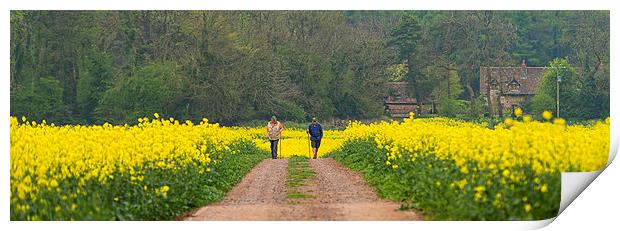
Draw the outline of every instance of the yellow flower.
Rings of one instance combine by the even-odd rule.
[[[527,123],[532,121],[532,120],[531,116],[524,116],[523,119],[524,122]]]
[[[548,111],[544,111],[542,114],[543,118],[546,120],[550,120],[552,117],[552,113]]]
[[[525,204],[524,207],[525,212],[528,213],[532,210],[532,206],[528,203],[529,204]]]
[[[169,186],[165,185],[161,188],[161,192],[163,193],[167,193],[169,190]]]
[[[159,119],[159,117],[160,117],[158,113],[154,113],[154,117],[155,119]]]
[[[477,191],[474,195],[475,202],[476,201],[480,201],[480,198],[481,200],[483,196],[482,193],[478,192]]]
[[[512,126],[514,125],[514,121],[510,118],[506,118],[504,122],[507,126]]]
[[[507,169],[503,171],[502,174],[504,177],[509,177],[510,175],[510,171]]]
[[[522,109],[520,107],[516,107],[514,111],[514,113],[517,117],[521,117],[523,113]]]
[[[57,187],[58,187],[59,184],[58,183],[56,179],[52,179],[50,182],[50,186],[54,188]]]
[[[541,186],[540,191],[542,193],[546,193],[548,191],[548,187],[547,184],[543,184],[545,185]]]
[[[553,121],[554,124],[559,125],[566,125],[566,121],[564,119],[560,118],[555,118]]]
[[[457,182],[456,183],[457,186],[461,189],[463,189],[467,184],[468,183],[466,179],[463,179]]]

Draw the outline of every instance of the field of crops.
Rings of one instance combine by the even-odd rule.
[[[486,125],[463,122],[443,118],[425,119],[414,119],[413,114],[402,122],[381,122],[368,125],[353,123],[344,131],[345,145],[332,156],[345,165],[363,173],[370,184],[376,187],[382,196],[399,201],[407,201],[406,206],[423,210],[430,219],[486,220],[543,219],[557,215],[560,198],[560,171],[592,171],[602,169],[608,161],[609,143],[609,119],[590,126],[567,126],[563,119],[551,120],[550,113],[545,113],[546,122],[533,121],[529,116],[515,120],[509,119],[492,129],[488,129]]]
[[[282,149],[277,152],[282,153],[281,157],[288,158],[295,156],[308,157],[310,147],[308,135],[305,130],[295,129],[285,129],[282,134],[282,139],[279,141]],[[344,138],[341,131],[335,130],[325,130],[318,153],[318,157],[322,157],[331,152],[340,146],[344,140]],[[257,146],[263,150],[270,151],[270,143],[265,137],[265,128],[252,128],[248,129],[254,138],[254,141]]]
[[[141,118],[136,126],[113,126],[108,124],[89,126],[57,126],[53,124],[30,122],[25,119],[11,118],[10,139],[11,220],[92,220],[131,220],[136,219],[145,220],[170,219],[197,206],[219,199],[257,163],[268,156],[266,152],[256,148],[247,132],[211,124],[205,119],[196,125],[189,121],[183,122],[172,119],[162,119],[155,113],[155,119]]]
[[[137,125],[75,125],[61,126],[11,117],[10,140],[10,198],[11,220],[149,220],[172,219],[194,208],[220,199],[257,163],[268,157],[269,143],[265,137],[265,128],[222,127],[205,119],[198,124],[161,118],[155,113],[153,118],[140,118]],[[402,202],[404,208],[416,208],[424,212],[427,219],[494,220],[545,219],[556,215],[560,198],[560,171],[592,171],[600,169],[607,163],[609,146],[609,119],[587,126],[566,124],[563,119],[551,119],[547,112],[547,121],[533,121],[529,116],[510,119],[492,129],[485,125],[440,118],[414,120],[413,115],[402,122],[380,122],[371,124],[351,123],[345,131],[326,131],[319,152],[320,156],[330,156],[346,166],[363,173],[365,178],[383,197]],[[282,157],[308,156],[308,138],[305,130],[287,129],[283,131]]]

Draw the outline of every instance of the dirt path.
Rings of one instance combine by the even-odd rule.
[[[317,175],[302,189],[306,192],[312,194],[313,198],[297,199],[287,199],[287,187],[286,182],[288,161],[286,159],[278,160],[268,159],[257,165],[221,202],[203,207],[184,220],[421,220],[421,216],[412,211],[398,211],[399,204],[378,198],[373,189],[366,184],[360,175],[342,166],[329,157],[321,159],[310,160],[310,165]]]

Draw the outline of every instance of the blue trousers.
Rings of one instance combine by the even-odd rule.
[[[277,159],[278,142],[280,140],[270,140],[271,150],[272,157],[273,159]]]

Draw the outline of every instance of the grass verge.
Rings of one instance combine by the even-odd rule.
[[[287,198],[290,199],[303,199],[314,198],[314,195],[310,194],[311,191],[303,189],[303,186],[308,186],[309,182],[315,176],[315,172],[312,169],[309,164],[308,158],[300,157],[293,157],[289,159],[288,166],[288,172],[287,183],[288,187]]]

